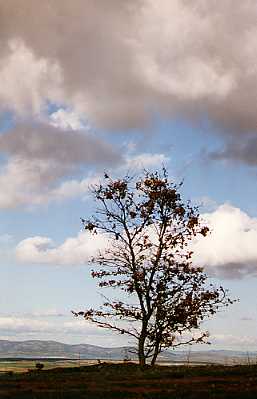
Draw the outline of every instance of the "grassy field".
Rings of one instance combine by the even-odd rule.
[[[135,364],[110,364],[104,363],[100,365],[90,365],[78,367],[59,367],[55,369],[22,373],[0,373],[0,399],[7,399],[95,399],[132,399],[136,398],[161,399],[181,399],[185,398],[194,399],[204,398],[221,399],[257,399],[257,366],[197,366],[193,367],[177,366],[159,366],[142,370]]]
[[[77,367],[91,365],[96,364],[98,360],[66,360],[68,359],[62,360],[53,360],[49,359],[45,360],[32,360],[29,359],[25,360],[10,361],[6,360],[0,360],[0,373],[11,371],[16,372],[14,373],[26,372],[31,369],[35,369],[35,365],[39,362],[44,364],[44,370],[49,370],[58,367],[66,368],[67,367]]]

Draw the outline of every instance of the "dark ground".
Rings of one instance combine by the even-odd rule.
[[[180,399],[184,398],[197,399],[201,398],[208,399],[237,399],[241,398],[252,399],[257,399],[257,365],[241,366],[197,366],[193,367],[179,366],[158,366],[142,370],[135,364],[105,364],[72,368],[58,368],[50,370],[34,371],[19,374],[13,373],[0,375],[0,399],[8,399],[95,399],[128,399],[132,398],[163,399]]]

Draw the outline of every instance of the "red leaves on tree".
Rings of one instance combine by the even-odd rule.
[[[107,234],[111,242],[109,248],[93,260],[94,264],[100,265],[101,269],[92,270],[91,276],[100,280],[98,286],[119,289],[123,293],[120,301],[108,299],[99,310],[90,309],[83,312],[73,313],[77,316],[81,316],[103,328],[111,329],[122,334],[128,334],[137,340],[139,362],[143,366],[149,356],[153,365],[161,350],[179,345],[205,342],[209,334],[199,331],[200,324],[203,320],[213,315],[221,308],[233,302],[222,287],[217,288],[207,284],[207,277],[202,268],[192,264],[192,252],[187,245],[198,235],[206,236],[210,229],[201,223],[198,209],[182,201],[178,191],[180,187],[169,181],[167,172],[164,168],[162,172],[146,173],[138,180],[128,177],[123,179],[113,180],[105,173],[105,183],[97,186],[93,189],[93,194],[99,206],[91,221],[84,221],[84,228],[93,233],[99,231]],[[130,321],[131,327],[121,327],[120,320]],[[127,304],[124,298],[126,294],[134,299]],[[194,330],[198,331],[198,336],[190,335]],[[185,333],[189,337],[183,339]]]

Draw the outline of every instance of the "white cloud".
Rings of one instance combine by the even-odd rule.
[[[252,350],[256,350],[257,340],[256,336],[248,334],[239,335],[227,334],[214,334],[209,338],[211,338],[211,342],[215,345],[219,345],[220,347],[227,348],[231,348],[235,349],[238,348],[238,350],[245,350],[249,348],[252,348]]]
[[[201,265],[207,267],[210,272],[219,275],[230,277],[240,277],[248,274],[257,275],[257,218],[252,218],[240,209],[228,204],[220,205],[213,213],[202,214],[202,218],[211,230],[211,234],[201,239],[193,246],[194,254],[194,260]]]
[[[51,124],[55,127],[60,128],[66,130],[79,130],[84,128],[85,126],[82,122],[81,118],[79,116],[76,112],[61,108],[54,112],[50,115],[50,124]]]
[[[122,158],[109,144],[82,133],[67,131],[63,132],[54,127],[48,128],[45,124],[36,126],[20,126],[0,137],[0,149],[10,156],[3,165],[0,175],[0,185],[6,189],[0,192],[0,208],[4,209],[22,206],[28,207],[80,197],[85,197],[90,186],[99,183],[99,172],[89,173],[83,178],[72,178],[68,176],[73,173],[80,175],[87,165],[106,165],[111,171],[113,164],[118,166],[119,173],[130,170],[139,170],[151,168],[159,168],[169,162],[169,158],[163,154],[153,153],[146,153],[124,157],[124,163],[121,162]]]
[[[80,197],[85,197],[89,190],[91,186],[99,183],[99,178],[96,176],[90,176],[90,177],[80,180],[68,180],[62,183],[56,188],[49,192],[47,197],[48,201],[52,201],[53,200],[57,201],[71,198]]]
[[[201,209],[202,207],[204,208],[206,212],[210,212],[216,210],[218,207],[219,206],[217,202],[211,198],[207,196],[201,196],[203,197],[196,198],[196,202],[200,205]]]
[[[49,323],[46,321],[38,320],[30,319],[32,318],[14,317],[3,316],[1,317],[0,318],[0,333],[3,333],[5,331],[9,333],[14,332],[21,332],[19,333],[26,332],[35,332],[44,331],[49,328]]]
[[[21,205],[26,205],[37,204],[48,201],[48,190],[42,190],[42,186],[47,182],[45,187],[49,187],[49,185],[56,175],[60,172],[54,163],[41,160],[28,160],[17,157],[12,157],[2,169],[0,176],[0,186],[6,188],[0,192],[0,208],[14,208]],[[55,176],[52,172],[55,171]]]
[[[61,71],[57,64],[43,57],[36,57],[32,49],[28,48],[22,40],[13,40],[8,41],[8,51],[6,57],[2,57],[0,64],[0,77],[1,81],[0,90],[0,103],[2,108],[11,109],[22,115],[28,115],[31,113],[40,115],[43,106],[48,97],[57,99],[58,88],[62,80],[62,76]]]
[[[107,238],[100,234],[94,235],[87,232],[80,232],[77,237],[67,238],[60,246],[55,246],[53,242],[50,238],[38,236],[25,239],[18,244],[16,248],[16,257],[19,262],[27,263],[59,265],[77,265],[84,264],[101,249],[105,248],[107,244]]]
[[[257,275],[257,249],[256,245],[257,239],[257,219],[251,217],[239,209],[227,204],[219,206],[214,212],[201,215],[204,224],[210,227],[211,233],[206,237],[199,238],[191,244],[194,252],[193,263],[205,267],[209,274],[233,278],[237,278],[247,275]],[[19,262],[39,264],[70,265],[85,264],[99,250],[105,249],[108,244],[107,237],[101,234],[93,235],[87,232],[80,232],[77,237],[67,238],[61,245],[55,245],[50,238],[38,236],[25,239],[18,244],[16,248],[16,257]]]
[[[0,339],[22,340],[33,339],[49,339],[60,342],[79,343],[83,342],[88,344],[99,345],[104,347],[113,346],[120,346],[129,344],[126,336],[121,336],[100,328],[86,321],[82,318],[74,318],[72,314],[67,312],[63,317],[58,317],[58,314],[36,313],[30,316],[25,314],[9,315],[0,315]],[[214,333],[210,334],[210,340],[214,348],[240,350],[255,350],[257,342],[256,336],[250,333],[239,334],[237,335],[229,332],[225,333]]]
[[[74,344],[75,343],[84,343],[106,347],[127,345],[127,339],[123,335],[122,337],[109,331],[99,328],[95,325],[86,321],[82,318],[76,318],[69,312],[61,317],[50,315],[48,316],[46,311],[46,314],[37,314],[31,315],[21,314],[5,316],[6,315],[0,315],[0,339],[21,340],[35,339],[50,340]]]
[[[165,166],[170,160],[170,158],[163,154],[155,153],[144,153],[140,154],[127,156],[126,163],[124,167],[125,168],[133,170],[134,169],[146,169],[154,167],[160,169],[163,165]]]
[[[57,314],[57,319],[53,320],[53,314],[50,318],[45,315],[40,315],[26,316],[22,314],[14,316],[0,316],[0,334],[5,332],[11,334],[9,333],[14,333],[18,334],[27,333],[29,334],[34,333],[57,333],[64,332],[68,334],[78,334],[87,331],[86,333],[97,334],[97,327],[87,322],[83,319],[78,319],[70,314],[64,315],[67,316],[59,319]]]
[[[27,160],[16,157],[12,157],[3,168],[0,174],[0,184],[6,188],[0,192],[0,208],[4,209],[9,208],[15,208],[19,206],[24,206],[28,207],[51,203],[52,202],[60,201],[86,195],[91,185],[97,182],[97,177],[90,176],[80,180],[68,180],[58,183],[59,178],[63,174],[63,170],[54,162],[41,160]]]

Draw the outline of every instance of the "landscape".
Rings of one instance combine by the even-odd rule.
[[[142,369],[135,363],[130,362],[124,363],[102,362],[95,364],[85,364],[78,366],[67,364],[55,365],[55,367],[40,371],[36,368],[30,368],[28,372],[5,372],[0,374],[0,397],[5,399],[10,398],[21,399],[40,398],[97,398],[160,398],[164,399],[173,398],[190,398],[195,399],[201,396],[208,398],[255,398],[257,393],[256,364],[250,365],[224,366],[218,365],[190,366],[186,365],[166,366],[158,366]]]
[[[257,398],[257,112],[257,1],[213,0],[0,0],[0,327],[0,399],[74,399],[79,398],[198,399]]]
[[[103,348],[91,345],[69,345],[51,341],[32,341],[21,342],[0,341],[0,398],[71,398],[75,397],[82,398],[118,398],[197,398],[202,395],[207,398],[255,398],[257,393],[257,352],[248,353],[232,351],[193,351],[189,354],[185,351],[169,352],[160,357],[158,363],[154,368],[148,366],[143,370],[138,367],[135,356],[128,359],[129,348]],[[42,371],[37,367],[38,363],[43,365]]]
[[[87,362],[97,363],[97,360],[106,361],[121,361],[136,360],[136,355],[132,353],[134,348],[130,347],[115,347],[107,348],[85,344],[71,345],[53,341],[41,341],[37,340],[27,341],[0,341],[0,371],[6,370],[6,362],[11,365],[13,361],[15,363],[26,361],[27,364],[32,358],[31,364],[35,361],[49,361],[53,364],[59,364],[69,360],[75,365],[79,365],[83,360]],[[170,365],[179,364],[185,365],[192,364],[216,364],[225,365],[246,364],[248,365],[257,363],[257,352],[249,352],[226,350],[210,350],[197,351],[193,350],[167,351],[162,353],[158,359],[158,363],[172,364]],[[15,365],[16,369],[19,366]]]

